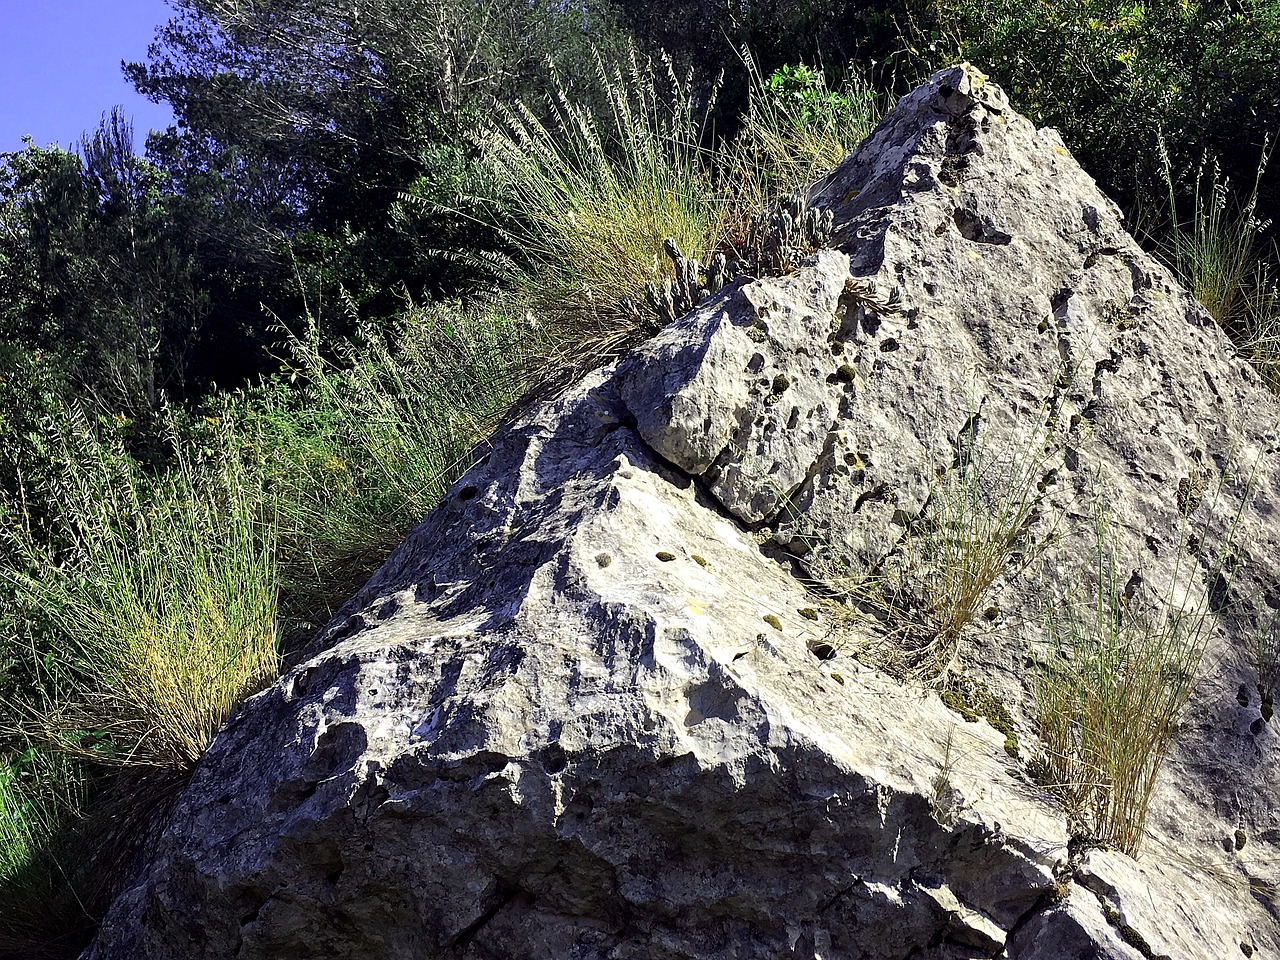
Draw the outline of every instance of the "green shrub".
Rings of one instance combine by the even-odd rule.
[[[985,69],[1007,90],[1016,108],[1040,124],[1057,127],[1084,166],[1111,192],[1130,202],[1143,191],[1158,197],[1161,177],[1155,146],[1161,135],[1169,145],[1176,176],[1186,178],[1206,148],[1229,165],[1224,172],[1238,183],[1250,176],[1265,134],[1275,129],[1280,110],[1274,82],[1279,70],[1280,3],[1275,0],[1230,4],[1162,0],[1140,3],[1123,0],[976,0],[962,5],[916,0],[909,44],[930,67],[965,58]],[[1277,200],[1274,177],[1264,185],[1265,206],[1274,207]]]

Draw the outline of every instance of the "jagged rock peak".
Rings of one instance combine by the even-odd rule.
[[[1203,542],[1231,543],[1237,575],[1216,585],[1244,606],[1274,597],[1280,546],[1276,402],[1200,307],[1124,233],[1120,216],[1051,131],[1036,129],[975,69],[944,70],[902,100],[854,155],[812,190],[809,200],[833,211],[834,242],[789,277],[736,282],[627,356],[511,425],[316,642],[313,656],[243,706],[204,756],[158,844],[106,920],[87,958],[729,958],[1226,958],[1280,951],[1274,905],[1262,896],[1277,880],[1276,727],[1263,716],[1247,651],[1231,623],[1215,628],[1179,741],[1152,798],[1141,859],[1091,848],[1027,769],[1037,750],[1033,676],[1049,650],[1041,617],[1095,571],[1091,506],[1105,499],[1131,605],[1209,585],[1212,551],[1186,546],[1190,518]],[[908,530],[941,529],[939,483],[980,448],[1036,467],[1016,549],[974,621],[948,637],[945,665],[1001,702],[1008,721],[964,720],[925,683],[903,683],[877,665],[912,632],[832,602],[845,571],[881,568],[903,553]],[[1220,479],[1217,497],[1202,496],[1205,476]],[[934,641],[906,655],[938,655]]]

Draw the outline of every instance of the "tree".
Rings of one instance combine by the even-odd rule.
[[[182,389],[187,352],[203,310],[190,258],[171,228],[161,187],[164,177],[154,165],[134,153],[131,128],[118,109],[81,142],[81,154],[29,145],[24,151],[0,156],[0,316],[9,350],[20,348],[50,354],[53,368],[108,409],[133,415],[156,411],[164,389]]]
[[[174,192],[185,197],[189,213],[205,201],[204,211],[240,249],[222,251],[226,259],[272,272],[269,288],[320,275],[341,284],[374,312],[398,309],[401,289],[417,293],[457,285],[446,261],[432,255],[442,232],[466,228],[415,209],[393,211],[401,192],[416,184],[436,185],[435,200],[452,201],[454,192],[466,192],[476,155],[475,136],[493,98],[541,98],[551,87],[549,57],[580,70],[592,42],[610,42],[615,35],[605,7],[550,1],[515,4],[486,0],[176,0],[177,15],[159,31],[145,63],[127,64],[126,73],[143,94],[171,103],[179,126],[151,144],[151,155],[174,176]]]

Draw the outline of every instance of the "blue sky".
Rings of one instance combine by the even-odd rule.
[[[29,134],[38,145],[57,143],[66,148],[75,148],[83,131],[96,129],[103,113],[120,104],[133,120],[137,147],[140,152],[150,128],[163,129],[173,121],[167,105],[157,105],[138,95],[122,75],[120,62],[142,60],[158,26],[167,21],[172,12],[164,0],[0,0],[0,153],[22,149],[21,137]]]

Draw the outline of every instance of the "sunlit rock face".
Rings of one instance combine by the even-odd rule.
[[[1277,607],[1278,405],[1200,307],[1124,231],[1119,214],[1050,130],[1038,130],[972,67],[944,70],[902,100],[854,155],[811,190],[809,201],[834,212],[834,240],[788,277],[738,280],[624,358],[498,432],[489,451],[316,640],[313,656],[243,706],[205,755],[155,849],[112,909],[86,958],[698,958],[1227,958],[1280,950],[1271,886],[1279,877],[1276,720],[1265,720],[1247,640],[1257,613]],[[1232,617],[1214,622],[1182,729],[1153,796],[1140,858],[1092,848],[1028,770],[1038,751],[1034,675],[1053,656],[1043,618],[1097,578],[1095,520],[1102,505],[1128,606],[1231,604]],[[833,572],[881,565],[938,512],[938,479],[981,447],[996,462],[1032,464],[1032,510],[1011,556],[942,666],[983,683],[1010,715],[1007,730],[961,718],[925,683],[903,683],[878,665],[905,634],[882,609],[860,619],[841,604]],[[1228,577],[1212,545],[1229,547]]]

